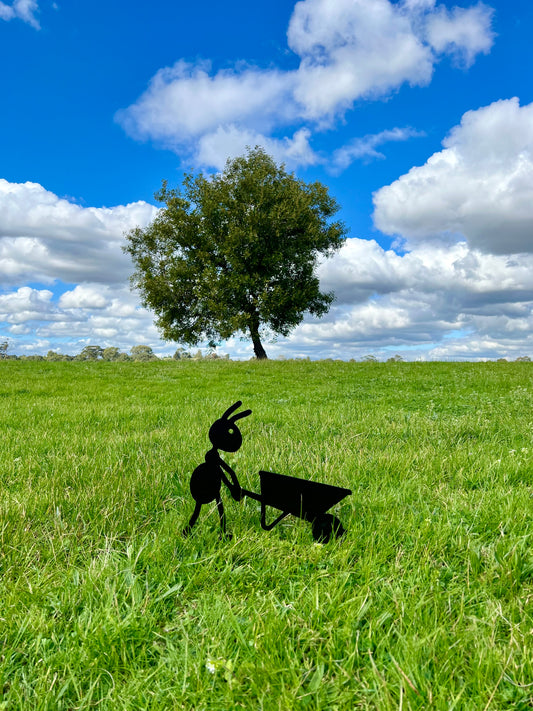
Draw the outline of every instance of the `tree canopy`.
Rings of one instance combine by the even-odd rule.
[[[343,244],[346,230],[341,221],[328,222],[340,207],[321,183],[304,183],[275,162],[262,148],[256,147],[240,157],[228,161],[223,173],[211,176],[186,174],[181,188],[170,189],[165,180],[155,197],[164,207],[145,229],[138,227],[127,233],[125,251],[131,255],[135,268],[131,284],[139,290],[143,304],[155,312],[157,325],[164,339],[192,345],[205,341],[213,345],[237,333],[250,334],[256,358],[267,358],[261,339],[266,335],[287,335],[303,318],[305,311],[317,316],[327,312],[335,296],[331,293],[322,293],[315,271],[320,255],[329,256]]]

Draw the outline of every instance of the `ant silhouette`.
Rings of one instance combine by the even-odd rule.
[[[227,486],[234,500],[240,501],[244,495],[235,473],[231,467],[223,460],[218,451],[219,449],[225,452],[236,452],[242,445],[242,435],[236,424],[237,420],[250,415],[252,411],[248,409],[231,417],[229,416],[242,405],[242,401],[238,401],[225,411],[223,415],[212,424],[209,431],[209,440],[213,446],[205,455],[205,461],[193,470],[190,482],[190,491],[196,503],[195,509],[187,526],[183,531],[183,535],[188,535],[198,519],[202,505],[216,500],[222,532],[226,534],[226,520],[220,492],[222,482]],[[230,482],[225,472],[229,474],[232,481]]]

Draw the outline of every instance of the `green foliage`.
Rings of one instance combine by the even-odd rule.
[[[152,348],[146,345],[138,345],[131,348],[130,352],[133,360],[146,362],[147,361],[156,360],[157,356],[153,352]]]
[[[191,357],[190,353],[183,348],[182,347],[178,347],[175,352],[172,359],[177,360],[186,359],[190,359]]]
[[[2,708],[17,711],[180,709],[334,710],[527,709],[533,705],[533,533],[531,529],[533,366],[527,363],[494,364],[188,361],[135,363],[6,361],[2,363],[0,466],[0,603]],[[261,468],[352,488],[337,513],[348,530],[343,540],[324,546],[314,543],[307,523],[289,518],[268,534],[259,528],[259,504],[248,499],[237,504],[223,491],[232,541],[219,541],[217,510],[205,511],[193,537],[179,535],[193,508],[188,479],[209,446],[207,427],[238,396],[254,413],[242,423],[243,447],[228,459],[245,487],[256,491]]]
[[[108,347],[103,350],[102,355],[103,360],[108,361],[116,361],[120,360],[122,354],[119,349],[120,348],[115,347]]]
[[[319,316],[327,312],[334,295],[321,293],[315,270],[319,256],[331,254],[342,245],[345,233],[342,223],[328,221],[340,209],[325,186],[317,182],[306,184],[279,166],[260,148],[255,148],[242,157],[229,161],[223,173],[207,178],[202,174],[185,176],[182,190],[168,188],[166,182],[155,198],[166,206],[146,229],[136,228],[128,233],[126,251],[130,254],[135,266],[132,283],[140,292],[143,304],[155,312],[157,325],[166,340],[195,345],[205,340],[214,344],[238,332],[249,333],[257,358],[266,358],[259,330],[286,336],[302,319],[305,312]]]
[[[47,351],[46,359],[49,361],[55,362],[65,360],[68,358],[65,355],[58,353],[52,350]]]
[[[75,357],[76,360],[84,361],[85,360],[93,361],[102,359],[103,354],[103,350],[100,346],[96,345],[89,345],[84,347],[81,352],[77,355]]]

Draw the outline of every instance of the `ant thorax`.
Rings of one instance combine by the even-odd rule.
[[[218,467],[221,459],[217,449],[214,447],[205,453],[205,462],[213,465]]]

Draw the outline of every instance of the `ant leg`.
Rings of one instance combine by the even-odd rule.
[[[202,505],[201,503],[197,502],[194,511],[188,524],[182,532],[185,536],[189,535],[199,516]]]
[[[217,502],[217,507],[220,519],[220,523],[223,535],[228,538],[231,538],[231,534],[227,534],[226,529],[226,519],[222,500],[219,495],[216,500]]]

